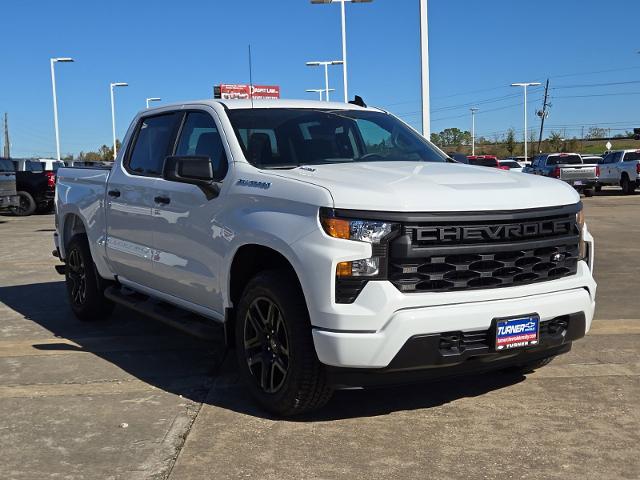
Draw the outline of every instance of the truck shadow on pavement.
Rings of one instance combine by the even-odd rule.
[[[0,287],[0,302],[24,317],[24,322],[34,322],[52,333],[55,338],[43,340],[41,336],[34,340],[31,347],[45,354],[52,351],[85,352],[104,360],[126,372],[127,378],[120,381],[139,380],[170,393],[246,415],[264,418],[274,418],[260,409],[249,397],[249,393],[237,379],[235,354],[232,350],[226,354],[221,337],[220,342],[204,342],[118,306],[109,320],[96,322],[79,322],[68,307],[64,281]],[[351,390],[337,391],[327,406],[314,414],[295,418],[294,421],[322,421],[384,415],[390,412],[428,408],[445,404],[460,398],[473,397],[514,385],[525,379],[522,375],[507,372],[464,377],[415,385],[371,390]],[[87,364],[93,363],[84,357],[80,362]],[[97,378],[91,381],[104,381],[108,379]]]

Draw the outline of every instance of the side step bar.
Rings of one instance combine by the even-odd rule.
[[[118,304],[194,336],[204,340],[224,342],[224,327],[209,319],[153,299],[147,296],[122,287],[112,286],[104,290],[105,297]]]

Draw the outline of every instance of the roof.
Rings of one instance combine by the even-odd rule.
[[[221,104],[230,109],[247,109],[254,108],[258,109],[265,108],[297,108],[318,109],[341,110],[359,110],[380,111],[380,109],[370,107],[364,108],[356,105],[339,102],[329,102],[314,100],[282,99],[274,100],[268,99],[255,99],[253,102],[248,99],[235,99],[231,100],[223,99],[206,99],[202,100],[198,100],[178,102],[171,104],[158,105],[145,111],[158,110],[169,107],[176,107],[186,105],[208,105]]]

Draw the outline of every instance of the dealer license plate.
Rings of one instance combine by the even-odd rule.
[[[573,182],[573,185],[579,186],[583,185],[583,182],[579,180],[577,180]]]
[[[533,346],[539,343],[539,315],[530,315],[528,316],[505,319],[496,319],[496,338],[495,347],[497,351]]]

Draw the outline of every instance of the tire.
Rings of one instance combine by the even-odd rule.
[[[108,283],[100,277],[93,262],[86,235],[79,234],[72,237],[67,246],[66,255],[65,281],[70,305],[73,312],[78,319],[84,321],[92,321],[101,320],[109,316],[115,305],[104,296],[104,291]]]
[[[630,195],[634,193],[635,189],[635,183],[632,183],[629,179],[629,178],[626,174],[622,176],[621,183],[622,190],[624,195]]]
[[[303,294],[295,277],[285,270],[269,270],[257,274],[246,286],[238,306],[235,328],[236,350],[240,375],[247,385],[252,395],[265,410],[280,416],[294,416],[315,410],[324,406],[331,396],[333,390],[327,383],[325,367],[317,359],[312,338],[309,316]]]
[[[597,192],[601,192],[602,191],[602,187],[601,185],[597,185],[595,188],[596,193]]]
[[[50,201],[48,201],[36,207],[36,213],[41,214],[47,214],[52,212],[54,208],[54,202]]]
[[[36,203],[33,197],[30,193],[23,191],[18,191],[17,193],[19,197],[19,206],[14,207],[13,211],[14,215],[19,216],[30,216],[35,212],[36,208]]]
[[[583,192],[586,198],[587,197],[592,197],[594,194],[594,190],[591,188],[586,188],[588,189],[584,189]]]
[[[547,357],[541,359],[529,362],[519,365],[518,365],[510,370],[515,371],[523,374],[530,373],[549,364],[556,356],[551,356]]]

